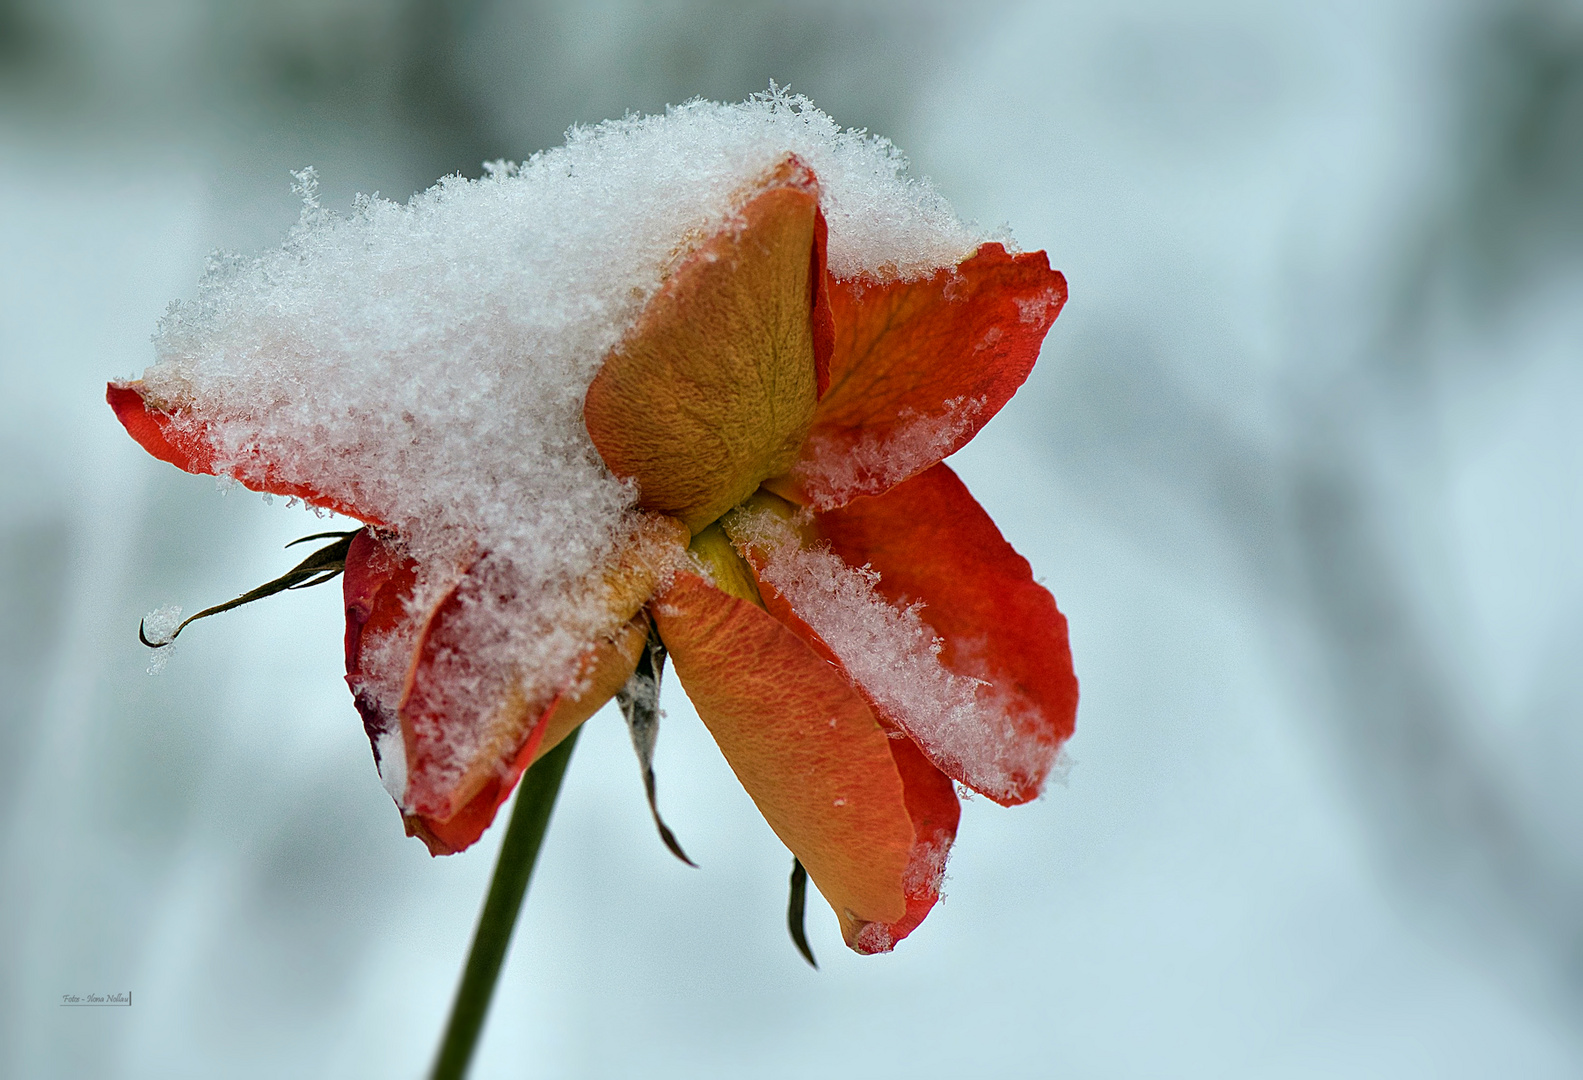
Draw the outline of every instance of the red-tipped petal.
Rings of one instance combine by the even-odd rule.
[[[653,593],[662,569],[680,555],[687,533],[681,522],[657,515],[644,516],[601,572],[585,584],[577,608],[603,612],[608,631],[596,631],[569,675],[553,675],[525,666],[522,619],[531,617],[519,601],[534,588],[512,564],[486,554],[478,559],[431,609],[415,637],[397,711],[406,769],[400,802],[411,833],[421,836],[436,854],[459,850],[476,840],[536,755],[554,746],[617,691],[634,670],[648,628],[638,612]]]
[[[203,425],[189,426],[175,422],[176,415],[152,406],[143,395],[140,381],[107,383],[106,399],[129,434],[153,456],[186,472],[203,475],[217,475],[214,451]],[[288,482],[281,477],[277,469],[256,453],[250,467],[237,473],[237,480],[250,489],[274,495],[299,498],[310,504],[374,524],[379,524],[376,518],[338,499],[325,495],[312,485]]]
[[[956,834],[961,809],[951,779],[940,772],[911,740],[903,738],[888,739],[893,758],[904,785],[906,806],[914,828],[914,839],[902,883],[907,907],[903,918],[891,923],[871,922],[859,929],[851,943],[856,951],[867,954],[887,952],[916,928],[938,900],[946,859]]]
[[[111,382],[107,384],[106,400],[129,434],[153,456],[189,473],[213,474],[213,452],[206,440],[190,432],[171,430],[171,419],[163,412],[150,408],[140,392],[137,383]]]
[[[939,659],[950,672],[989,683],[980,696],[996,707],[984,714],[995,722],[986,744],[1001,748],[977,764],[943,759],[925,742],[923,749],[947,774],[1009,806],[1037,797],[1060,746],[1073,732],[1078,694],[1064,618],[1049,592],[1033,580],[1029,564],[1006,542],[990,518],[949,468],[941,464],[877,497],[858,499],[842,509],[814,515],[814,529],[849,566],[869,566],[878,573],[877,590],[898,607],[921,602],[920,617],[943,641]]]
[[[515,600],[526,586],[511,564],[487,556],[476,561],[431,610],[417,640],[399,706],[408,769],[402,808],[409,814],[447,822],[501,775],[523,748],[540,716],[553,704],[559,686],[527,681],[509,658],[518,650]]]
[[[836,668],[815,656],[796,636],[751,602],[728,595],[695,575],[681,574],[653,606],[656,621],[682,684],[734,771],[776,834],[799,859],[839,917],[847,942],[855,946],[867,923],[902,924],[909,917],[907,879],[915,834],[904,785],[889,743],[866,704]]]
[[[966,443],[1009,399],[1030,373],[1044,337],[1067,298],[1065,277],[1050,269],[1043,251],[1010,256],[1000,244],[990,243],[957,266],[920,281],[879,283],[864,279],[832,280],[829,292],[835,332],[828,390],[819,402],[808,439],[792,472],[769,482],[773,491],[821,510],[843,505],[856,496],[878,494],[930,467]]]
[[[420,814],[403,815],[408,833],[423,840],[433,855],[453,854],[470,846],[484,833],[529,766],[555,747],[606,703],[628,680],[636,666],[648,633],[647,617],[640,616],[623,626],[612,641],[600,641],[585,655],[577,675],[532,725],[526,740],[511,761],[487,779],[481,788],[451,817],[444,820]]]

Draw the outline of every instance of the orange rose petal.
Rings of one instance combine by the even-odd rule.
[[[689,255],[648,304],[634,329],[607,359],[588,390],[583,411],[588,430],[605,463],[617,476],[637,479],[642,507],[675,516],[695,533],[756,489],[763,479],[789,469],[807,432],[817,395],[814,306],[822,280],[817,185],[810,170],[790,158],[731,223]]]
[[[889,951],[920,924],[938,900],[946,858],[956,833],[960,815],[960,805],[951,779],[939,771],[910,739],[888,739],[897,769],[903,780],[906,806],[914,827],[914,839],[903,883],[907,909],[902,919],[891,923],[872,922],[859,929],[851,943],[856,951],[867,954]]]
[[[667,564],[681,556],[687,533],[681,522],[659,515],[645,515],[582,598],[607,614],[610,633],[591,642],[567,688],[532,687],[522,675],[484,657],[511,655],[510,599],[526,586],[512,566],[487,555],[480,557],[433,607],[417,635],[398,710],[407,768],[403,807],[409,818],[409,830],[450,852],[473,842],[537,754],[550,749],[617,691],[634,670],[647,629],[632,622],[652,594]]]
[[[841,509],[814,515],[814,529],[850,566],[870,565],[879,575],[877,588],[890,602],[903,606],[922,601],[920,616],[942,640],[941,663],[951,672],[984,680],[998,704],[1003,737],[1029,753],[1018,756],[1035,763],[1013,777],[1009,793],[984,792],[1007,806],[1036,798],[1060,746],[1073,732],[1078,694],[1064,618],[1049,592],[1033,580],[1029,563],[1012,549],[983,509],[947,465],[941,464],[879,496],[859,499]],[[972,777],[953,774],[954,778],[974,787]]]
[[[649,623],[647,616],[640,614],[622,626],[612,641],[599,642],[585,657],[575,684],[563,691],[540,722],[539,744],[529,760],[530,765],[555,748],[580,725],[594,714],[624,686],[635,670],[648,637]]]
[[[201,431],[186,431],[173,424],[170,414],[150,405],[142,395],[140,381],[107,383],[106,399],[129,434],[151,455],[186,472],[203,475],[216,475],[213,447]],[[281,478],[277,469],[259,456],[247,473],[236,478],[250,489],[274,495],[300,498],[307,503],[373,524],[379,523],[375,518],[337,499],[325,495],[309,485],[288,482]]]
[[[490,825],[528,767],[559,744],[609,700],[631,677],[648,636],[648,621],[641,616],[626,623],[612,641],[602,641],[588,651],[571,686],[559,693],[533,726],[530,735],[505,769],[491,776],[461,809],[445,821],[421,814],[404,815],[408,834],[424,840],[432,855],[454,854],[472,845]]]
[[[767,486],[787,498],[822,510],[839,506],[860,495],[877,494],[935,464],[965,444],[1006,403],[1031,371],[1044,337],[1067,298],[1065,277],[1050,269],[1044,252],[1009,255],[1000,244],[990,243],[957,266],[921,281],[880,283],[864,279],[832,280],[829,293],[835,329],[829,388],[819,402],[807,442],[789,475],[773,479]]]
[[[774,831],[800,861],[837,914],[848,943],[854,946],[867,923],[899,924],[908,918],[907,876],[915,833],[902,780],[889,741],[863,700],[835,667],[818,658],[797,637],[754,604],[727,594],[693,574],[682,573],[653,605],[657,626],[684,687],[733,770]]]

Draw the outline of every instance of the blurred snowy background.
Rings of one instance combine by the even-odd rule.
[[[672,683],[657,761],[663,810],[702,870],[672,860],[654,836],[623,725],[602,713],[578,748],[477,1062],[476,1076],[1572,1077],[1583,1073],[1583,28],[1583,4],[1515,2],[988,4],[604,0],[590,5],[482,0],[308,0],[244,6],[215,0],[0,0],[0,728],[0,1075],[20,1077],[418,1077],[429,1063],[499,841],[442,861],[402,834],[341,681],[339,588],[292,594],[193,628],[163,676],[148,678],[136,620],[168,600],[196,609],[272,577],[296,560],[280,544],[322,526],[308,515],[158,464],[126,438],[101,400],[105,378],[141,372],[163,306],[192,292],[207,252],[274,245],[298,212],[287,170],[317,165],[326,205],[344,210],[357,190],[403,198],[441,175],[556,144],[569,124],[789,83],[843,122],[889,134],[968,217],[1010,227],[1069,276],[1072,296],[1028,385],[954,464],[1068,612],[1084,694],[1069,781],[1021,810],[969,803],[942,907],[891,957],[846,954],[826,909],[810,911],[821,972],[807,970],[783,931],[787,859]],[[60,994],[124,990],[132,1009],[62,1009]]]

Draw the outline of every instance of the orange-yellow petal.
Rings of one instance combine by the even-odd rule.
[[[767,486],[793,501],[823,509],[843,505],[858,496],[878,494],[935,464],[965,444],[1010,398],[1031,371],[1044,337],[1067,298],[1065,277],[1050,269],[1043,251],[1013,256],[991,242],[957,266],[920,281],[880,283],[861,278],[831,281],[829,294],[835,328],[829,388],[819,402],[807,441],[789,475],[773,478]]]
[[[815,656],[796,636],[751,602],[731,596],[693,574],[681,573],[653,605],[656,622],[682,684],[733,769],[775,833],[798,858],[839,917],[847,941],[854,945],[865,924],[901,924],[908,916],[907,876],[915,833],[903,783],[889,741],[865,703],[836,668]]]
[[[643,508],[678,517],[695,533],[756,489],[763,479],[790,469],[811,421],[817,393],[815,304],[824,278],[818,236],[821,224],[816,183],[811,172],[794,158],[782,165],[730,223],[686,258],[644,310],[635,328],[607,359],[586,393],[584,415],[591,437],[607,466],[619,477],[636,479]]]

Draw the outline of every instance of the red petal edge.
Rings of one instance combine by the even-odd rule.
[[[202,432],[185,432],[173,427],[170,415],[149,406],[135,382],[112,382],[107,384],[106,400],[128,433],[151,455],[186,472],[202,475],[217,475],[212,446]],[[260,457],[258,468],[236,478],[249,489],[275,495],[298,498],[312,505],[373,524],[380,524],[374,517],[338,499],[327,496],[310,485],[287,482],[280,477],[276,468]]]
[[[171,423],[165,413],[150,409],[139,391],[131,384],[123,382],[107,383],[106,400],[131,437],[155,458],[175,465],[178,469],[195,474],[213,474],[213,453],[206,441],[176,432],[166,433]]]
[[[821,400],[828,390],[830,383],[830,367],[835,345],[835,323],[830,297],[830,281],[827,269],[828,224],[821,208],[816,211],[813,249],[811,255],[812,338],[815,362],[816,394]]]
[[[869,922],[858,931],[851,946],[861,954],[887,953],[919,926],[940,897],[940,888],[949,851],[954,841],[960,817],[960,805],[951,779],[939,771],[909,738],[891,738],[890,749],[903,782],[906,808],[914,826],[914,840],[903,882],[907,913],[896,923]]]

